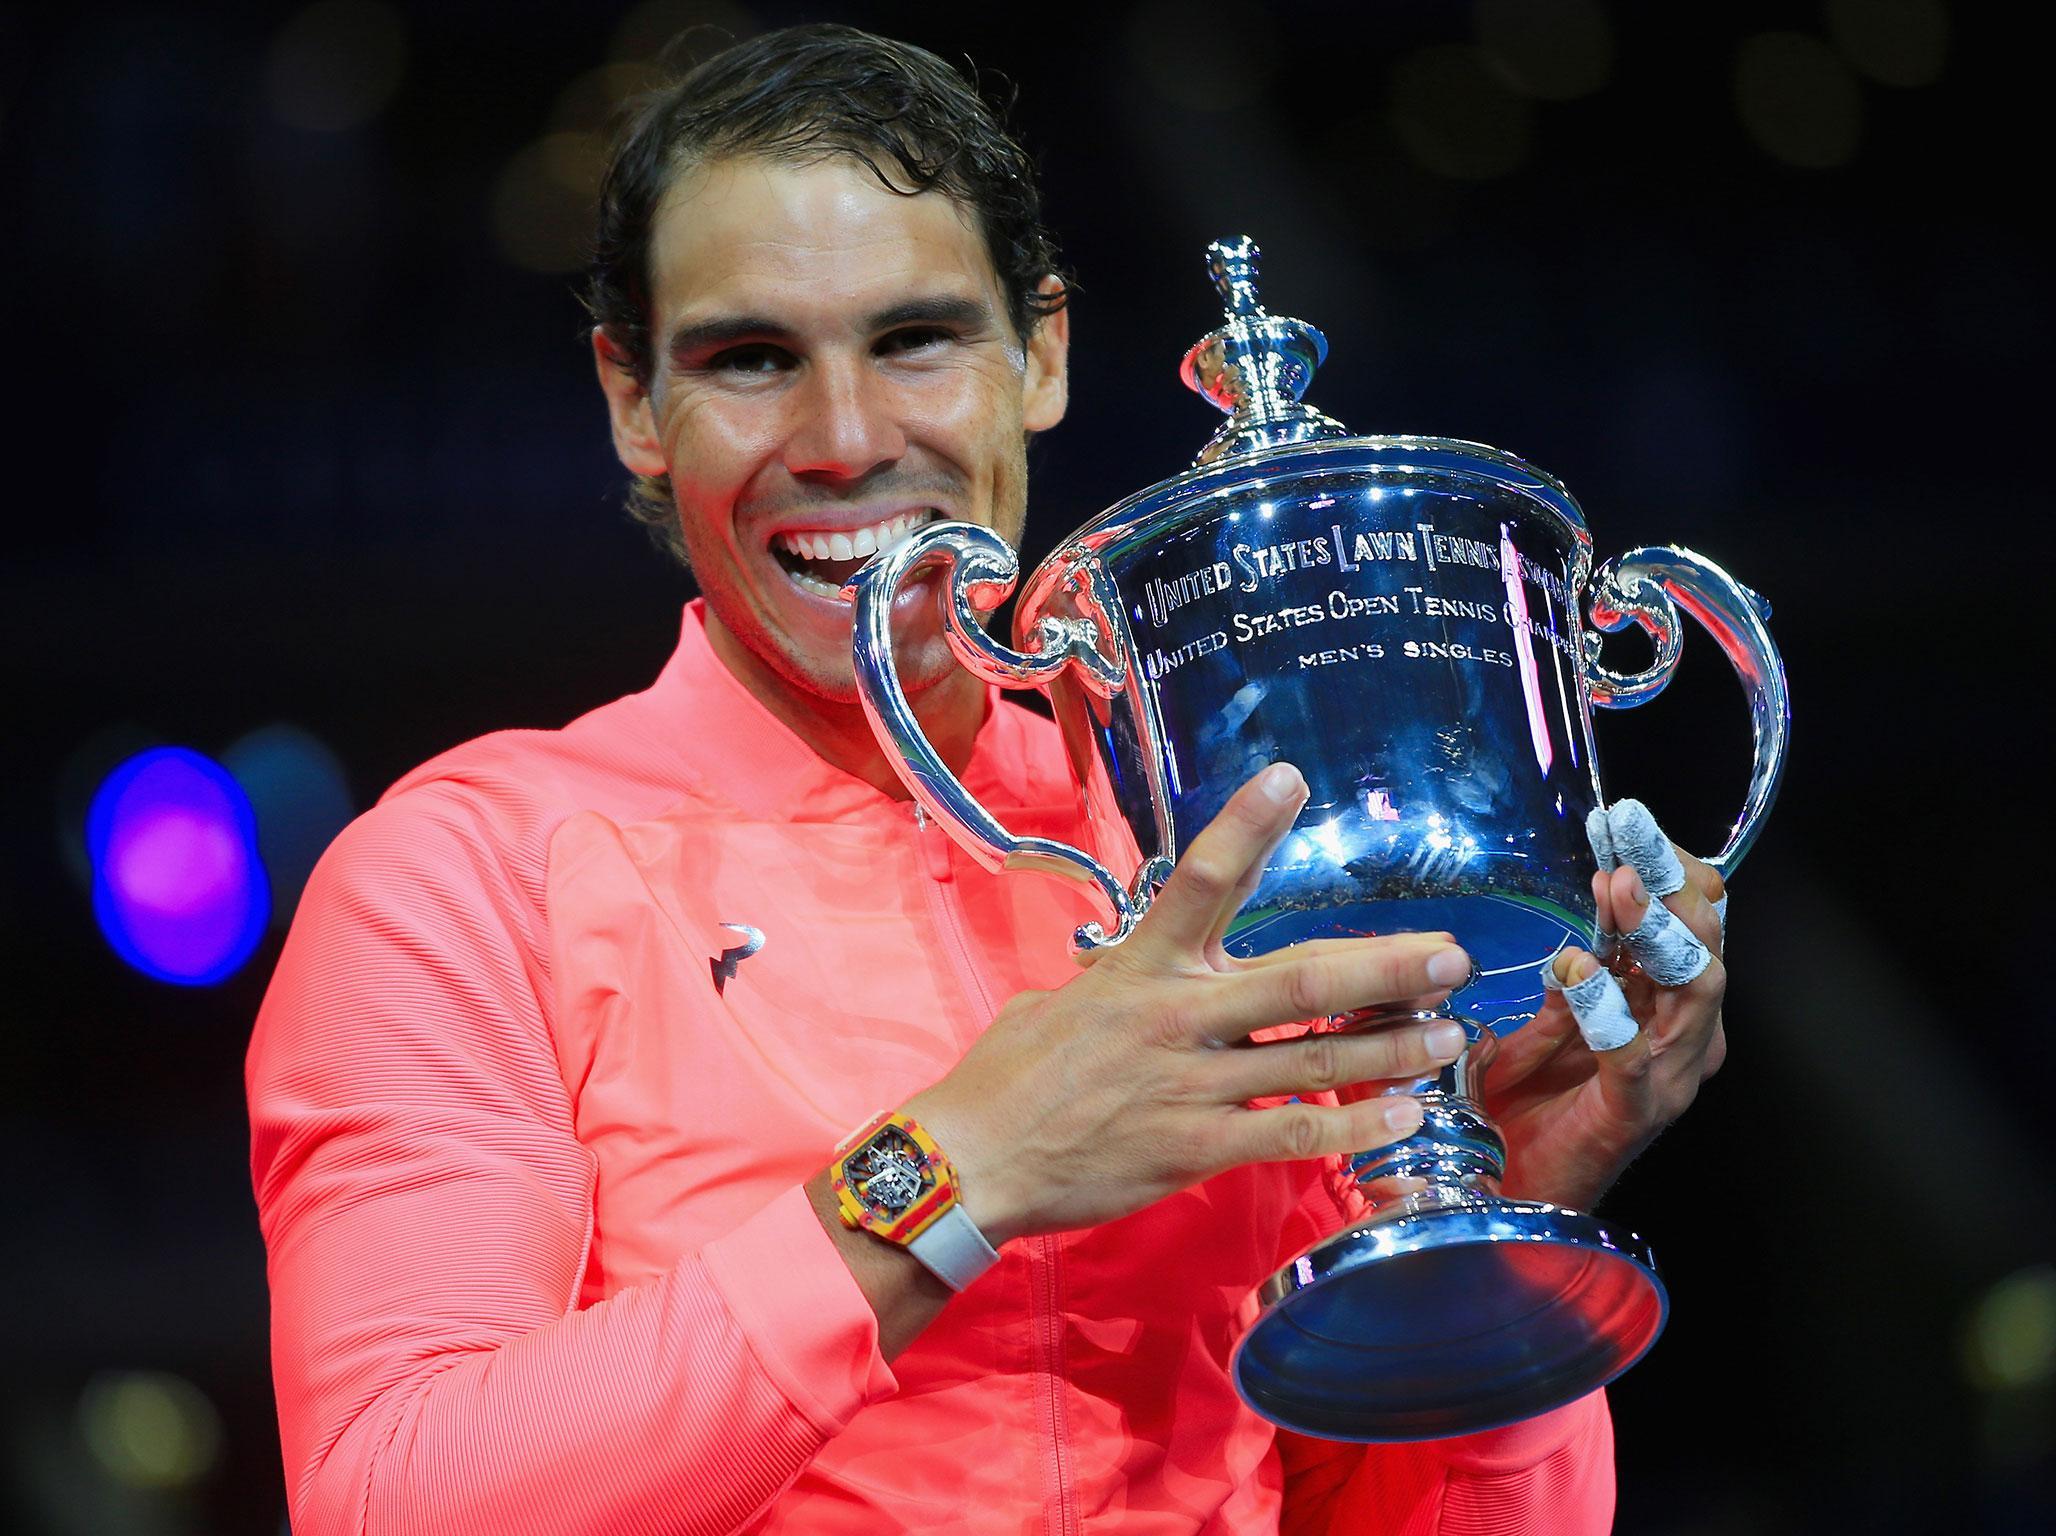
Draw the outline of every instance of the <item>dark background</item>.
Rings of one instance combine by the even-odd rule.
[[[1021,131],[1044,165],[1049,212],[1078,276],[1071,419],[1037,446],[1031,560],[1090,513],[1187,462],[1214,414],[1176,384],[1177,358],[1217,314],[1198,262],[1208,239],[1246,229],[1265,245],[1268,303],[1324,327],[1333,355],[1311,398],[1360,431],[1460,435],[1516,450],[1559,474],[1582,499],[1602,554],[1647,541],[1693,544],[1769,595],[1794,685],[1796,754],[1777,815],[1735,892],[1729,1066],[1608,1200],[1656,1240],[1674,1292],[1670,1334],[1615,1390],[1623,1532],[2033,1531],[2056,1522],[2049,1024],[2032,991],[2042,766],[2023,746],[2047,712],[2037,653],[2048,498],[2034,466],[2052,321],[2045,246],[2028,229],[2046,190],[2043,58],[2001,8],[1917,0],[1652,6],[1592,0],[1049,7],[327,3],[299,9],[0,8],[0,312],[15,382],[6,419],[4,644],[10,711],[0,906],[8,972],[0,1161],[6,1168],[0,1524],[31,1533],[278,1532],[284,1505],[267,1370],[263,1258],[247,1183],[240,1055],[279,937],[223,986],[180,989],[123,967],[97,932],[79,871],[84,798],[122,752],[159,740],[217,753],[253,728],[289,721],[329,744],[359,809],[418,760],[491,727],[552,724],[649,680],[670,648],[686,583],[626,520],[570,281],[609,101],[679,26],[850,19],[1016,81]],[[1718,652],[1695,632],[1671,693],[1602,727],[1610,789],[1651,799],[1682,839],[1711,846],[1741,793],[1747,721]]]

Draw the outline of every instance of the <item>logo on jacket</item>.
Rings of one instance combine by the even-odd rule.
[[[753,925],[723,922],[720,926],[742,936],[744,943],[725,949],[720,956],[710,961],[713,983],[718,994],[725,993],[726,982],[737,974],[741,962],[760,951],[766,942],[764,933]]]

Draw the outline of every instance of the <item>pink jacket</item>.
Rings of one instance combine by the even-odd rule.
[[[255,1187],[270,1258],[276,1383],[295,1536],[370,1533],[584,1536],[724,1532],[1560,1532],[1606,1530],[1612,1509],[1611,1430],[1600,1395],[1526,1424],[1461,1440],[1367,1451],[1279,1435],[1239,1404],[1226,1369],[1258,1279],[1341,1218],[1330,1165],[1272,1165],[1234,1171],[1107,1227],[1016,1243],[888,1368],[869,1309],[800,1188],[847,1130],[942,1076],[1012,992],[1063,983],[1078,898],[1053,881],[982,873],[909,808],[826,766],[757,704],[711,654],[695,604],[678,651],[654,686],[553,732],[501,732],[447,754],[406,778],[337,841],[310,882],[257,1026],[248,1065]],[[1074,820],[1060,745],[1046,721],[995,702],[966,781],[1015,830],[1064,833]]]

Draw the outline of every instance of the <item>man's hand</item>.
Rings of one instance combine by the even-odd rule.
[[[1362,1081],[1423,1075],[1454,1059],[1462,1039],[1456,1027],[1408,1025],[1361,1034],[1317,1033],[1262,1044],[1249,1039],[1266,1028],[1377,1006],[1432,1007],[1468,975],[1470,961],[1447,934],[1405,935],[1307,945],[1245,963],[1226,955],[1221,937],[1307,795],[1299,772],[1280,763],[1245,784],[1187,850],[1152,907],[1130,936],[1061,988],[1014,997],[953,1071],[906,1106],[949,1152],[961,1176],[965,1209],[995,1245],[1014,1237],[1101,1224],[1236,1165],[1362,1151],[1406,1137],[1420,1126],[1420,1106],[1406,1095],[1374,1096],[1342,1105],[1297,1103],[1252,1110],[1253,1098],[1321,1092]]]
[[[1721,876],[1704,863],[1662,838],[1645,812],[1634,808],[1662,847],[1620,852],[1634,861],[1599,873],[1593,882],[1601,930],[1618,934],[1653,934],[1664,925],[1661,915],[1649,921],[1649,904],[1657,899],[1712,956],[1701,972],[1680,984],[1663,985],[1632,960],[1632,946],[1620,958],[1619,990],[1640,1030],[1623,1045],[1598,1051],[1587,1046],[1566,995],[1555,991],[1534,1021],[1506,1038],[1485,1083],[1490,1109],[1508,1142],[1507,1194],[1590,1209],[1630,1161],[1691,1104],[1701,1084],[1719,1068],[1727,1050],[1720,1011],[1726,984],[1722,919],[1714,904],[1725,896]],[[1584,950],[1565,950],[1554,961],[1556,981],[1573,988],[1598,974],[1600,962]],[[1668,885],[1660,849],[1669,847],[1683,873],[1683,887],[1659,898],[1650,896],[1644,876]],[[1662,953],[1650,950],[1651,970],[1679,976],[1697,962],[1694,950],[1674,973],[1665,966],[1688,941],[1680,934]]]

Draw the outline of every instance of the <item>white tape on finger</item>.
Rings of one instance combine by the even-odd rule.
[[[1583,980],[1567,987],[1556,978],[1553,959],[1542,966],[1542,980],[1547,989],[1564,993],[1586,1044],[1596,1053],[1617,1049],[1633,1040],[1639,1032],[1639,1025],[1613,975],[1602,967]]]
[[[1711,905],[1719,924],[1719,928],[1724,950],[1727,921],[1726,921],[1729,897],[1725,892],[1721,897],[1715,900]]]
[[[1596,808],[1588,814],[1586,822],[1587,836],[1601,870],[1609,873],[1619,866],[1620,861],[1615,849],[1607,811],[1603,808]]]
[[[1659,897],[1673,894],[1685,887],[1686,875],[1674,847],[1646,806],[1637,799],[1622,799],[1609,808],[1607,816],[1612,848],[1617,859],[1634,867],[1648,892]]]
[[[1661,901],[1651,900],[1641,923],[1624,940],[1635,960],[1648,975],[1660,985],[1673,987],[1686,985],[1702,974],[1712,962],[1711,952]]]

